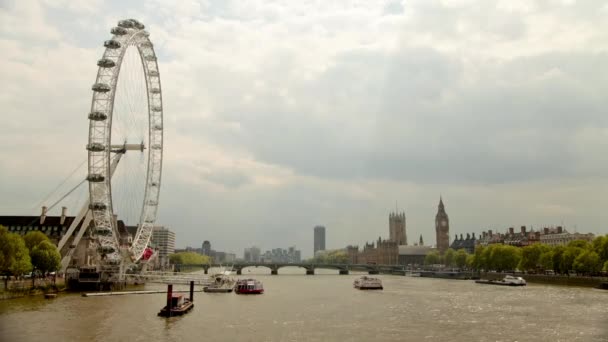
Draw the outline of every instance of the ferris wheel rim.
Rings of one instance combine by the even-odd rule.
[[[89,206],[91,210],[100,254],[104,254],[108,263],[121,263],[127,256],[119,241],[119,233],[113,218],[115,209],[113,204],[111,178],[121,155],[116,155],[117,161],[112,159],[113,152],[125,153],[127,149],[126,143],[123,150],[112,150],[112,127],[116,90],[125,53],[129,47],[135,47],[139,55],[144,71],[148,112],[147,119],[148,147],[144,195],[136,234],[128,250],[131,261],[136,262],[141,258],[149,242],[157,214],[162,174],[163,140],[163,115],[162,90],[157,60],[153,45],[143,25],[134,19],[120,20],[117,27],[112,28],[113,38],[104,42],[105,50],[102,58],[98,62],[98,71],[95,83],[92,88],[93,92],[89,122],[88,154]],[[144,148],[143,142],[141,147],[142,153]]]

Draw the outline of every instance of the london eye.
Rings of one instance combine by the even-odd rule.
[[[112,37],[104,42],[105,50],[101,59],[97,61],[98,69],[96,79],[92,87],[93,92],[91,106],[88,116],[89,123],[87,176],[89,192],[88,208],[93,222],[90,235],[96,243],[96,248],[101,265],[122,265],[124,261],[137,262],[142,258],[150,240],[157,215],[161,183],[163,150],[163,107],[160,76],[154,47],[143,24],[134,19],[120,20],[117,26],[111,29]],[[125,240],[119,229],[116,217],[129,220],[138,228],[133,237]]]

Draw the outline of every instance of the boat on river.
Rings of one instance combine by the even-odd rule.
[[[362,290],[382,290],[383,286],[381,280],[377,278],[363,276],[360,278],[355,280],[353,284],[354,288],[356,288]]]
[[[263,294],[264,290],[263,285],[260,281],[253,279],[242,279],[237,281],[234,287],[235,294]]]
[[[158,316],[166,317],[179,316],[184,314],[191,310],[194,306],[192,301],[180,294],[172,294],[171,301],[171,305],[163,307],[158,314]]]
[[[209,293],[228,293],[232,292],[235,286],[235,281],[231,278],[222,273],[223,274],[218,274],[214,276],[214,282],[211,284],[203,288],[203,291]]]
[[[526,286],[527,282],[521,277],[517,277],[509,275],[507,275],[501,280],[476,280],[475,283],[480,284],[498,285],[505,286]]]

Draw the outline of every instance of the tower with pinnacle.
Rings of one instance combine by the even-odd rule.
[[[389,213],[389,240],[393,242],[397,243],[397,245],[407,245],[406,224],[406,218],[404,212],[398,213],[400,212]]]
[[[435,225],[436,227],[436,245],[439,252],[443,254],[449,247],[449,219],[444,206],[441,196],[440,197],[440,201],[438,207],[438,211],[436,215]]]

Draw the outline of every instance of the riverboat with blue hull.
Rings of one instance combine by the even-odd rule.
[[[480,284],[496,285],[505,286],[526,286],[527,282],[521,277],[516,277],[508,275],[503,279],[501,280],[476,280],[475,283]]]

